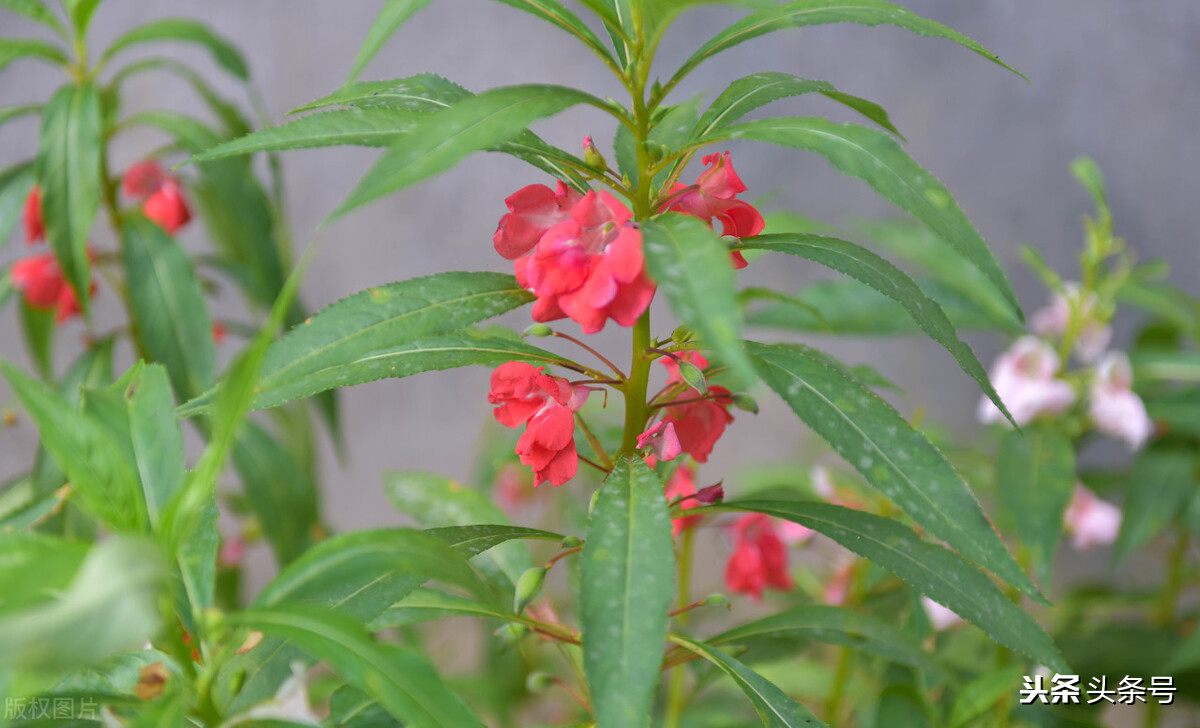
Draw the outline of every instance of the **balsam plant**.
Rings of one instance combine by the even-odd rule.
[[[110,724],[225,726],[255,723],[443,726],[573,724],[607,728],[739,724],[752,709],[766,726],[894,725],[897,715],[924,714],[942,669],[920,647],[921,610],[893,610],[898,627],[864,609],[862,580],[891,579],[909,607],[922,595],[974,624],[1015,664],[1071,670],[1019,599],[1049,603],[992,527],[968,485],[938,448],[876,393],[886,379],[803,344],[746,339],[745,305],[765,300],[838,329],[840,307],[763,289],[739,290],[736,270],[782,254],[806,259],[844,275],[949,352],[1006,421],[1015,421],[933,290],[867,247],[784,220],[776,225],[740,196],[748,190],[723,144],[743,139],[816,152],[845,174],[861,179],[931,233],[919,253],[957,270],[967,309],[1013,328],[1022,324],[1020,307],[999,264],[949,192],[906,154],[886,111],[823,82],[772,71],[745,76],[709,104],[670,102],[672,90],[698,65],[729,48],[775,30],[832,23],[887,24],[950,40],[1003,67],[992,53],[947,27],[880,0],[811,0],[743,5],[744,17],[703,44],[669,77],[657,74],[655,50],[686,0],[581,0],[586,20],[554,0],[505,0],[579,39],[629,92],[620,102],[561,85],[514,85],[473,93],[435,74],[364,83],[356,78],[387,38],[425,2],[387,0],[343,88],[299,108],[295,120],[228,141],[202,124],[152,112],[123,121],[96,78],[128,44],[168,38],[203,42],[227,70],[245,72],[235,51],[195,24],[170,20],[132,30],[89,67],[83,36],[95,2],[66,2],[69,26],[35,0],[3,4],[62,32],[75,56],[46,41],[12,41],[13,54],[64,60],[70,79],[46,109],[35,175],[54,260],[84,314],[89,310],[87,235],[97,208],[109,208],[124,260],[148,237],[146,272],[125,277],[137,364],[117,379],[90,363],[55,387],[6,364],[3,372],[62,473],[50,495],[21,481],[6,492],[39,494],[21,514],[54,511],[65,500],[109,536],[85,545],[45,528],[47,518],[9,516],[0,618],[0,688],[9,695],[91,700]],[[302,268],[286,279],[277,208],[253,177],[247,154],[350,143],[385,148],[335,217],[446,170],[473,151],[497,151],[530,163],[546,183],[517,188],[491,242],[506,272],[451,272],[370,287],[305,319],[294,302]],[[555,513],[554,530],[514,525],[485,497],[430,474],[389,475],[388,492],[420,526],[325,536],[318,522],[305,445],[238,453],[271,437],[247,412],[278,411],[282,433],[311,437],[302,402],[352,384],[474,365],[491,367],[489,399],[499,425],[522,432],[495,469],[515,495],[529,477]],[[218,382],[196,373],[193,354],[212,351],[209,327],[187,322],[205,301],[194,264],[165,233],[182,215],[119,209],[102,141],[143,121],[162,127],[193,157],[178,175],[198,175],[203,215],[225,255],[219,261],[258,306],[274,302],[264,324]],[[758,411],[750,390],[761,380],[880,495],[878,511],[784,493],[745,497],[736,483],[699,470],[728,427]],[[710,635],[691,614],[730,600],[696,594],[698,546],[726,520],[735,546],[723,576],[736,601],[795,587],[786,544],[819,533],[863,559],[845,607],[802,605]],[[228,458],[242,473],[247,500],[283,569],[245,608],[217,600],[216,484]],[[758,652],[814,639],[863,649],[891,687],[865,706],[849,705],[847,652],[816,714],[800,700],[753,668]],[[481,685],[443,680],[423,653],[416,623],[449,616],[477,617],[488,625],[487,670]],[[527,130],[531,123],[580,104],[617,129],[610,155],[586,137],[580,153],[563,150]],[[836,124],[815,116],[741,121],[772,101],[813,92],[848,106],[874,125]],[[327,717],[316,718],[306,698],[304,670],[318,661],[331,668]],[[631,332],[628,352],[602,354],[586,339],[612,323]],[[731,684],[744,692],[748,707],[711,710],[704,697]],[[208,444],[189,470],[185,464],[181,422],[192,422]],[[532,322],[523,334],[482,322],[529,304]],[[546,720],[521,710],[520,696],[544,690],[557,697]],[[655,329],[650,318],[656,298],[682,325]],[[46,306],[31,284],[10,275],[28,307]],[[552,587],[559,562],[573,583],[566,601]],[[527,541],[558,544],[545,561],[534,562]],[[569,345],[572,357],[531,343],[531,338]],[[152,195],[178,180],[156,173]],[[164,301],[138,302],[143,284]]]

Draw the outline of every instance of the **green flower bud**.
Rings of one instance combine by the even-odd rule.
[[[708,389],[705,377],[701,369],[690,362],[679,358],[676,362],[678,365],[680,375],[684,382],[703,395],[708,393]]]
[[[714,593],[705,598],[703,604],[706,606],[724,606],[728,609],[732,608],[729,600],[726,595],[719,593]]]
[[[531,672],[526,679],[526,689],[531,693],[540,693],[545,691],[553,685],[553,679],[548,675],[541,672]]]
[[[525,329],[522,333],[522,337],[528,337],[530,336],[540,338],[552,335],[553,331],[548,325],[541,323],[534,323]]]
[[[567,536],[562,541],[560,545],[563,550],[567,550],[579,547],[583,542],[576,536]]]
[[[497,630],[494,634],[503,641],[510,642],[517,642],[528,634],[529,629],[526,625],[518,623],[511,623],[503,626]]]
[[[681,344],[691,341],[694,336],[691,330],[685,326],[681,325],[674,330],[671,337],[674,343]]]
[[[759,412],[759,408],[755,399],[746,393],[737,393],[733,395],[733,405],[742,410],[750,412],[757,415]]]
[[[547,571],[546,567],[533,567],[524,572],[519,578],[515,588],[514,613],[521,614],[527,605],[538,597],[542,589]]]
[[[591,137],[586,135],[583,142],[584,152],[584,160],[589,166],[602,171],[608,168],[607,162],[603,156],[596,147]]]

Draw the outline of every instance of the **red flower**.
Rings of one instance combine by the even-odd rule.
[[[734,198],[747,189],[733,168],[730,154],[727,150],[722,154],[714,154],[703,157],[702,163],[711,166],[699,176],[696,185],[691,187],[678,183],[672,188],[669,209],[695,216],[709,223],[715,218],[722,222],[722,236],[744,237],[756,235],[763,231],[765,223],[760,213],[750,204]],[[735,268],[744,268],[747,264],[740,251],[732,251],[731,256]]]
[[[123,177],[122,188],[126,195],[143,200],[142,211],[147,218],[160,226],[169,234],[173,234],[191,220],[191,212],[183,196],[179,181],[166,173],[156,161],[148,160],[133,165],[127,169]]]
[[[659,421],[637,437],[637,445],[638,449],[652,448],[657,461],[670,461],[681,453],[681,447],[672,424]]]
[[[228,334],[227,328],[221,322],[214,321],[211,326],[211,334],[214,344],[219,346],[224,342]]]
[[[559,181],[556,191],[540,184],[526,186],[504,200],[510,212],[501,217],[493,239],[495,249],[504,258],[512,260],[527,254],[534,247],[545,232],[559,223],[570,219],[571,208],[581,199],[581,194]]]
[[[514,260],[514,269],[519,283],[538,297],[531,313],[535,321],[544,322],[568,317],[580,324],[585,333],[595,333],[601,330],[609,318],[624,326],[632,326],[648,306],[656,288],[645,271],[640,230],[628,223],[632,214],[609,193],[591,191],[571,207],[570,218],[553,226],[540,237],[531,255]]]
[[[31,244],[45,236],[44,220],[42,210],[40,188],[35,184],[29,191],[24,204],[22,218],[27,243]]]
[[[728,410],[732,400],[732,394],[728,389],[718,386],[709,386],[708,396],[713,398],[672,405],[665,408],[662,422],[673,425],[682,451],[701,463],[706,462],[716,442],[723,434],[727,425],[735,420]]]
[[[545,374],[543,369],[521,362],[509,362],[498,367],[492,374],[489,401],[497,407],[494,414],[498,422],[513,429],[523,424],[527,427],[519,440],[515,450],[521,462],[533,468],[536,486],[547,480],[558,487],[577,474],[578,458],[574,440],[574,413],[586,398],[586,392],[580,398],[566,380]]]
[[[788,566],[788,558],[786,546],[776,530],[771,518],[762,514],[748,514],[738,519],[734,526],[735,550],[726,566],[725,579],[727,588],[733,592],[744,593],[756,601],[760,600],[765,586],[787,592],[795,587]]]
[[[35,309],[56,311],[56,323],[60,323],[81,312],[79,302],[74,290],[65,279],[57,261],[52,253],[44,253],[25,257],[14,264],[10,272],[11,281],[16,289],[22,292],[26,304]],[[93,283],[92,290],[96,289]]]
[[[682,497],[684,504],[693,499],[697,492],[694,478],[695,474],[693,469],[686,465],[681,465],[674,473],[665,488],[665,493],[668,503]],[[672,536],[678,536],[682,531],[693,528],[702,518],[702,516],[686,516],[672,519]]]

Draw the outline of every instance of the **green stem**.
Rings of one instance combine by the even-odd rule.
[[[645,349],[650,346],[650,318],[648,309],[638,320],[633,329],[633,347],[630,375],[624,392],[626,407],[626,412],[623,441],[620,454],[626,455],[635,451],[637,447],[637,437],[644,431],[647,417],[647,406],[646,401],[649,378],[650,359],[645,356]]]
[[[1189,539],[1189,532],[1185,529],[1180,529],[1179,537],[1169,556],[1167,582],[1162,593],[1155,616],[1155,621],[1159,626],[1167,627],[1175,620],[1175,609],[1183,583],[1183,572],[1186,562],[1186,557]]]
[[[684,609],[690,605],[691,574],[694,546],[694,529],[684,529],[681,540],[678,568],[678,604],[680,609]],[[685,688],[686,670],[679,666],[671,674],[668,696],[668,705],[664,728],[678,728],[687,702]],[[675,617],[681,627],[686,625],[690,615],[690,611],[682,611]]]

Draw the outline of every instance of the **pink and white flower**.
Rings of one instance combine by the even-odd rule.
[[[1097,430],[1111,437],[1125,441],[1133,449],[1138,449],[1154,431],[1154,426],[1140,397],[1132,391],[1132,370],[1127,356],[1121,352],[1109,352],[1098,363],[1089,394],[1089,414]]]
[[[1057,378],[1061,365],[1058,355],[1046,341],[1032,336],[1026,336],[1019,339],[997,359],[990,373],[991,380],[996,391],[1018,425],[1027,424],[1039,416],[1060,414],[1072,405],[1076,398],[1076,392],[1069,382]],[[1006,421],[1001,412],[990,399],[984,397],[979,404],[978,415],[981,422],[988,423]]]
[[[1085,550],[1095,547],[1114,543],[1118,535],[1122,518],[1122,512],[1117,506],[1100,499],[1084,486],[1077,484],[1072,499],[1065,512],[1064,521],[1067,531],[1071,534],[1073,547],[1077,550]]]

